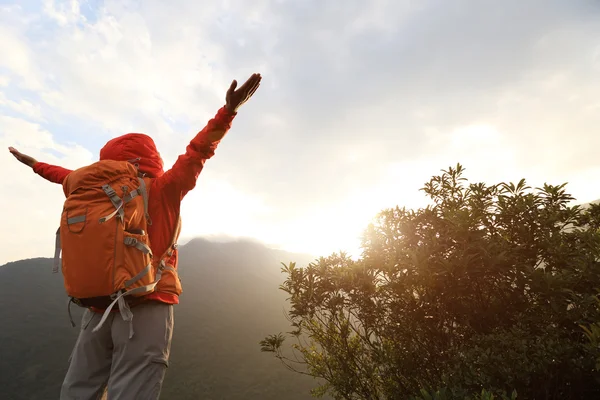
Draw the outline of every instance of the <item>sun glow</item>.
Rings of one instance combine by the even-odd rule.
[[[263,242],[268,246],[294,252],[306,253],[315,257],[328,256],[335,252],[344,252],[355,259],[362,255],[361,241],[364,231],[381,210],[399,205],[414,208],[423,205],[424,195],[419,190],[423,183],[420,174],[408,174],[406,165],[400,163],[389,166],[386,173],[367,187],[355,188],[340,201],[315,205],[305,210],[302,214],[292,215],[277,218],[274,211],[259,197],[241,193],[231,186],[221,181],[205,180],[201,189],[188,195],[182,205],[183,226],[182,235],[182,243],[191,238],[199,236],[217,240],[249,238]]]

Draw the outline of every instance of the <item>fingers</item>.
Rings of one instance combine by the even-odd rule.
[[[247,90],[245,90],[245,96],[247,99],[251,97],[258,88],[260,84],[262,78],[259,74],[255,74],[249,79],[248,84],[249,84]]]
[[[226,99],[228,107],[233,110],[236,110],[252,96],[258,88],[260,84],[262,78],[259,73],[253,73],[246,81],[243,85],[237,88],[237,82],[235,79],[232,83],[229,89],[228,88]]]
[[[247,92],[251,91],[254,86],[258,83],[259,83],[262,78],[261,78],[260,74],[254,73],[248,79],[240,88],[239,90],[243,92]]]
[[[253,79],[251,76],[238,90],[241,92],[246,92],[253,83]]]
[[[18,151],[18,150],[11,146],[10,148],[9,146],[9,151],[17,160],[22,161],[23,157],[23,154]]]
[[[260,85],[260,82],[257,82],[251,89],[248,94],[247,97],[248,98],[250,98],[256,91]]]
[[[257,90],[260,85],[262,78],[260,74],[255,74],[255,79],[253,83],[253,87],[250,89],[249,94],[251,95]]]
[[[227,91],[227,96],[231,96],[234,92],[236,87],[237,87],[237,80],[233,80],[231,84],[229,89]]]
[[[28,166],[32,167],[36,160],[33,158],[20,152],[16,149],[10,145],[9,149],[10,153],[20,162]]]

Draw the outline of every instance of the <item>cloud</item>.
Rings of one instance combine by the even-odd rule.
[[[15,101],[8,99],[6,95],[2,92],[0,92],[0,105],[5,106],[19,114],[21,114],[26,116],[33,120],[37,120],[42,119],[41,115],[41,111],[39,105],[32,104],[32,103],[26,100]]]
[[[600,4],[589,0],[478,1],[404,0],[287,1],[278,0],[205,2],[108,0],[21,2],[0,6],[0,51],[11,56],[0,59],[0,114],[26,125],[39,136],[18,136],[22,144],[43,157],[51,155],[34,146],[43,136],[49,145],[80,154],[78,161],[94,158],[106,139],[128,132],[147,132],[154,137],[169,166],[189,141],[224,102],[225,91],[233,78],[241,81],[257,70],[263,74],[263,84],[253,99],[239,111],[232,129],[202,173],[197,189],[184,201],[186,238],[201,233],[253,236],[299,250],[329,252],[357,239],[369,218],[381,209],[395,204],[417,206],[426,200],[418,190],[430,176],[459,161],[467,168],[467,177],[492,183],[525,177],[537,184],[570,182],[570,189],[582,202],[600,197],[594,185],[596,149],[600,143],[595,127],[599,126]],[[4,126],[0,130],[0,140],[9,141]],[[58,162],[75,162],[73,158],[54,158]],[[6,206],[21,207],[14,200]]]
[[[37,124],[22,119],[0,116],[0,169],[4,174],[2,194],[0,201],[1,218],[3,227],[0,231],[0,241],[4,244],[0,263],[8,261],[40,256],[52,257],[54,253],[54,235],[60,222],[60,213],[64,199],[61,186],[43,180],[33,173],[31,169],[17,162],[7,150],[7,146],[13,146],[25,153],[34,154],[40,159],[69,168],[90,163],[93,159],[91,152],[75,144],[61,145],[56,143],[52,134]]]
[[[392,162],[428,160],[434,172],[446,166],[436,159],[441,154],[425,133],[433,128],[439,133],[434,142],[455,131],[479,124],[489,124],[502,133],[504,147],[514,149],[525,175],[538,165],[561,165],[567,155],[561,153],[567,127],[573,126],[572,112],[580,114],[596,88],[597,63],[592,63],[592,54],[597,54],[598,8],[591,3],[577,2],[448,2],[429,1],[411,9],[406,2],[377,3],[387,11],[355,30],[351,24],[374,7],[364,2],[328,3],[325,7],[312,3],[281,3],[272,10],[277,40],[273,47],[270,78],[278,84],[260,102],[260,108],[281,117],[285,124],[254,141],[241,134],[231,139],[232,149],[218,161],[230,156],[239,164],[229,178],[248,190],[257,186],[266,191],[277,181],[279,189],[289,193],[306,193],[286,202],[290,211],[309,198],[313,202],[339,201],[352,186],[365,187]],[[498,170],[489,160],[497,160],[495,147],[482,142],[475,152],[457,153],[454,147],[443,152],[445,158],[463,162],[472,170],[483,168]],[[588,113],[574,134],[586,140],[593,139],[594,116]],[[233,39],[224,42],[230,65],[236,62],[238,44]],[[260,118],[253,118],[251,132],[264,132],[266,123]],[[362,149],[362,159],[347,157],[344,151],[351,148]],[[259,42],[258,33],[246,39],[261,55]],[[568,103],[574,92],[581,97],[576,103]]]

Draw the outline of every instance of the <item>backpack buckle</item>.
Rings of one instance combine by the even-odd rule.
[[[137,246],[135,245],[139,242],[138,241],[136,238],[130,237],[125,237],[124,240],[124,244],[128,246]]]
[[[117,195],[115,191],[110,185],[106,184],[102,186],[102,188],[106,194],[110,197]]]

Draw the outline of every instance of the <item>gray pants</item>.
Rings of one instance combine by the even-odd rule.
[[[173,306],[156,302],[147,302],[132,308],[135,335],[129,340],[129,322],[122,320],[120,313],[113,313],[98,332],[91,332],[100,320],[101,314],[86,310],[83,316],[80,333],[71,355],[69,368],[63,383],[60,396],[60,400],[93,400],[106,399],[111,400],[158,399],[168,364],[173,328]]]

